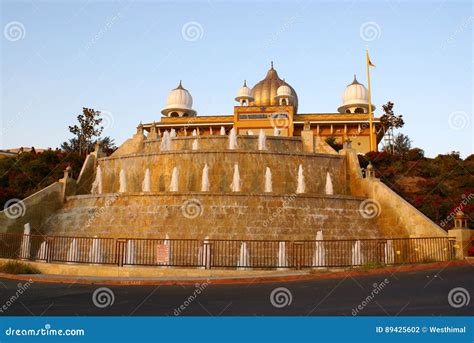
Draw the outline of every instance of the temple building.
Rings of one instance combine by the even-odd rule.
[[[369,118],[368,92],[365,86],[358,82],[355,75],[353,81],[343,91],[341,105],[337,108],[338,113],[298,113],[298,96],[294,88],[284,80],[280,78],[272,63],[264,79],[249,89],[246,80],[238,90],[235,100],[238,104],[234,108],[233,115],[211,116],[199,116],[193,107],[193,99],[190,92],[181,83],[169,93],[166,106],[162,110],[163,117],[160,122],[144,124],[143,129],[148,132],[156,130],[157,134],[161,135],[163,131],[175,129],[177,136],[190,136],[193,130],[198,130],[200,135],[220,135],[223,127],[227,134],[232,128],[236,129],[238,135],[248,135],[257,134],[262,128],[267,135],[276,135],[287,137],[300,136],[305,127],[313,134],[315,147],[329,137],[334,137],[337,142],[342,143],[348,139],[352,142],[352,146],[360,153],[364,154],[370,151]],[[374,117],[373,122],[374,135],[378,143],[383,137],[379,119]]]

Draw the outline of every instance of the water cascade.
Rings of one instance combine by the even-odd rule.
[[[305,182],[304,178],[303,169],[302,165],[300,164],[298,169],[297,188],[296,192],[297,194],[301,194],[305,192]]]
[[[151,190],[151,181],[150,170],[147,168],[145,172],[144,179],[142,183],[142,192],[150,192]]]
[[[325,191],[326,195],[333,195],[333,185],[331,176],[329,172],[327,172],[326,183],[325,187]]]
[[[192,132],[192,136],[197,136],[197,132],[195,128]]]
[[[91,263],[98,264],[102,263],[102,253],[100,244],[100,240],[95,235],[94,238],[92,242],[91,248],[89,252],[89,262]]]
[[[207,164],[207,162],[204,167],[203,166],[201,185],[201,191],[204,192],[208,192],[210,187],[209,182],[209,168]]]
[[[272,135],[276,136],[280,136],[280,132],[278,128],[276,127],[274,127],[274,134]]]
[[[199,141],[196,139],[194,139],[192,145],[192,150],[198,150],[199,148]]]
[[[126,177],[125,170],[123,169],[121,169],[119,177],[119,193],[125,193],[126,191],[127,186],[126,181]]]
[[[286,252],[286,243],[285,241],[281,241],[279,242],[278,259],[278,267],[280,268],[284,268],[288,267],[288,260]]]
[[[79,260],[78,251],[79,253],[78,248],[77,240],[75,237],[70,244],[67,256],[67,262],[78,262]]]
[[[225,136],[226,135],[225,128],[222,126],[221,125],[220,134],[221,136]]]
[[[239,168],[238,164],[235,164],[234,167],[233,180],[231,185],[232,191],[233,192],[240,192],[241,190],[241,185]]]
[[[235,150],[237,147],[237,136],[235,128],[232,128],[229,134],[229,149],[231,150]]]
[[[171,182],[169,188],[170,191],[173,192],[177,192],[178,190],[178,184],[179,172],[177,167],[174,167],[172,173]]]
[[[102,194],[102,174],[100,165],[98,165],[96,171],[96,175],[93,183],[92,184],[91,190],[91,194],[95,195]]]
[[[170,136],[170,138],[175,138],[177,136],[176,131],[175,129],[171,129]]]
[[[20,251],[20,256],[22,259],[26,259],[30,258],[31,242],[31,235],[30,237],[31,232],[31,228],[30,223],[26,223],[25,225],[24,223],[24,230]]]
[[[386,265],[392,264],[395,262],[395,258],[393,244],[393,242],[390,238],[389,240],[387,240],[384,250],[385,250],[385,261],[384,261]]]
[[[250,262],[249,253],[247,248],[247,244],[246,242],[242,242],[240,247],[240,251],[239,258],[237,265],[239,267],[248,267],[250,266]]]
[[[171,148],[171,140],[170,133],[167,131],[166,130],[163,134],[160,145],[160,151],[169,151]]]
[[[126,249],[126,264],[130,265],[134,265],[135,263],[135,242],[132,240],[127,240]]]
[[[353,244],[352,249],[352,265],[361,265],[362,263],[361,243],[361,242],[362,241],[358,240]]]
[[[315,246],[315,250],[313,258],[313,266],[316,267],[321,267],[325,266],[326,262],[326,253],[324,248],[323,235],[322,231],[317,231],[316,238]]]
[[[273,192],[272,185],[272,175],[271,171],[269,167],[266,167],[265,178],[265,193],[269,193]]]
[[[267,150],[266,145],[266,138],[265,133],[263,129],[260,129],[259,135],[258,138],[258,151]]]

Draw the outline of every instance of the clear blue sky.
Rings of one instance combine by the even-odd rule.
[[[120,144],[133,134],[138,123],[159,120],[168,92],[182,79],[185,87],[191,91],[199,115],[232,114],[235,94],[245,78],[251,86],[263,78],[272,59],[280,76],[288,81],[299,93],[299,113],[335,112],[341,100],[341,94],[356,72],[360,81],[366,84],[364,52],[368,44],[375,67],[372,74],[373,101],[378,107],[376,115],[380,114],[381,105],[390,100],[394,102],[396,112],[404,115],[406,126],[401,130],[430,156],[455,150],[465,156],[472,154],[474,130],[472,113],[473,89],[472,31],[474,22],[471,1],[409,1],[269,2],[227,2],[207,1],[169,2],[147,1],[2,1],[1,74],[2,86],[1,107],[2,131],[0,148],[11,148],[19,146],[56,147],[70,136],[66,126],[73,124],[84,106],[105,111],[112,117],[105,132]],[[197,22],[198,36],[184,35],[183,27],[190,22]],[[10,22],[20,22],[19,35]],[[369,26],[367,33],[361,36],[361,28]]]

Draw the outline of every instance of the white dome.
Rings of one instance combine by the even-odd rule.
[[[358,113],[354,111],[356,108],[360,108],[364,110],[363,114],[368,112],[368,92],[365,86],[357,81],[355,74],[354,79],[352,83],[347,86],[343,93],[342,98],[342,105],[337,109],[341,113],[348,113],[345,111],[349,111],[351,113]],[[376,109],[373,105],[371,109]]]
[[[278,87],[277,92],[277,96],[275,97],[292,97],[292,93],[290,87],[287,85],[285,84]]]
[[[179,116],[187,115],[191,116],[197,114],[192,108],[193,100],[191,95],[189,91],[183,88],[181,81],[177,88],[173,89],[169,94],[167,99],[167,103],[166,107],[161,110],[162,114],[167,115],[173,112],[177,112]]]
[[[243,99],[250,101],[253,101],[253,98],[251,93],[251,89],[246,85],[246,81],[244,81],[244,83],[242,87],[240,87],[240,88],[235,99],[237,101],[239,101]]]

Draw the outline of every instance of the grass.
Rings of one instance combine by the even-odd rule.
[[[41,272],[35,267],[27,263],[25,263],[17,261],[10,261],[0,264],[0,273],[15,274],[41,274]]]
[[[381,263],[367,263],[365,264],[360,266],[360,269],[364,271],[367,271],[373,269],[377,269],[385,267],[385,265]]]

